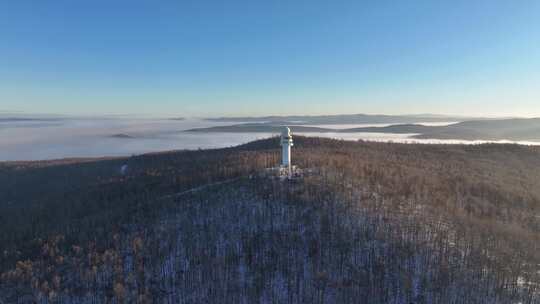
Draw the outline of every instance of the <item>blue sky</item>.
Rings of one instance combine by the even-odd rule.
[[[90,1],[62,0],[50,1],[0,0],[0,112],[79,114],[123,114],[199,116],[290,114],[382,113],[393,114],[429,113],[471,115],[505,115],[540,116],[540,1],[324,1],[320,0],[302,1],[204,1]]]

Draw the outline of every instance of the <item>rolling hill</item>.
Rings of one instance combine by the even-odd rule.
[[[0,163],[0,300],[6,303],[54,302],[59,303],[167,303],[519,303],[540,303],[540,148],[512,145],[416,145],[344,141],[296,136],[292,162],[313,172],[297,181],[279,181],[260,174],[280,161],[279,138],[260,140],[232,148],[194,151],[173,151],[122,158]]]

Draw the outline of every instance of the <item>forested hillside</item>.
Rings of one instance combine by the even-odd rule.
[[[9,303],[446,303],[540,303],[540,148],[514,145],[420,145],[343,141],[316,138],[294,137],[293,162],[303,168],[311,168],[313,173],[295,181],[279,181],[260,176],[263,169],[279,163],[279,138],[273,138],[226,149],[168,152],[121,158],[8,163],[0,163],[0,302]]]

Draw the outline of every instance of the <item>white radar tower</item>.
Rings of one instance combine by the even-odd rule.
[[[282,157],[282,166],[288,168],[288,172],[289,176],[292,172],[291,171],[291,146],[293,146],[293,142],[290,129],[288,127],[284,127],[281,134]]]

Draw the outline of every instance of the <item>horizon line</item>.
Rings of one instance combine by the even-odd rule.
[[[34,112],[30,112],[13,110],[0,110],[0,116],[8,116],[12,115],[18,118],[25,116],[74,117],[72,118],[112,117],[123,118],[121,117],[156,118],[166,118],[171,119],[175,118],[190,119],[214,119],[259,118],[282,117],[318,117],[341,116],[353,116],[357,115],[372,116],[394,116],[417,117],[461,118],[466,119],[521,119],[540,118],[540,115],[496,115],[492,114],[476,115],[453,114],[435,113],[405,113],[401,114],[391,113],[373,113],[365,112],[345,114],[346,113],[318,114],[314,113],[304,114],[253,114],[249,115],[235,114],[207,115],[180,115],[156,113],[154,114],[128,113],[91,113],[87,114],[77,113]]]

